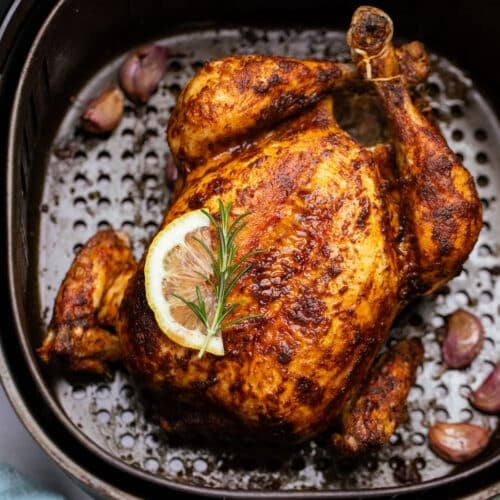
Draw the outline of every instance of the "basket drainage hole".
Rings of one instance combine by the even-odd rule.
[[[135,421],[136,417],[134,412],[131,410],[124,410],[121,415],[121,419],[124,424],[128,425]]]
[[[486,153],[484,152],[478,152],[476,156],[476,159],[477,163],[482,164],[484,164],[488,162],[488,157]]]
[[[464,114],[463,110],[461,106],[457,104],[453,105],[452,105],[450,109],[451,115],[455,118],[459,118],[464,116]]]
[[[122,207],[127,210],[133,209],[134,205],[134,201],[133,198],[129,197],[125,197],[127,198],[122,199],[121,204]]]
[[[456,129],[452,131],[452,139],[457,142],[462,140],[464,136],[463,132],[459,129]]]
[[[111,392],[109,387],[106,385],[99,385],[96,390],[96,394],[98,398],[103,399],[104,399],[108,398]]]
[[[445,408],[439,407],[435,409],[434,414],[435,420],[438,421],[446,422],[449,418],[449,413]]]
[[[109,198],[105,197],[101,197],[98,201],[98,206],[103,207],[109,207],[111,204],[111,202]]]
[[[486,187],[489,183],[489,179],[487,176],[483,175],[479,175],[477,178],[477,183],[479,187]]]
[[[389,440],[389,443],[394,446],[400,445],[402,441],[402,439],[399,433],[395,433],[393,434],[392,434]]]
[[[478,129],[474,131],[474,136],[476,140],[482,142],[486,141],[488,136],[486,131],[483,129]]]
[[[111,178],[109,174],[101,173],[98,178],[98,183],[101,184],[106,184],[111,182]]]
[[[158,110],[155,106],[151,105],[148,105],[146,109],[146,115],[147,113],[148,117],[153,118],[153,116],[157,114]]]
[[[466,408],[465,408],[460,411],[460,417],[459,417],[461,421],[467,421],[465,422],[471,421],[473,417],[473,413],[470,409]]]
[[[87,200],[83,197],[78,197],[74,199],[73,204],[75,208],[82,208],[86,206],[87,204]]]
[[[158,436],[154,434],[147,434],[145,438],[145,443],[147,447],[153,449],[157,447],[158,447],[159,441]]]
[[[87,224],[85,221],[81,220],[76,220],[73,225],[73,229],[77,231],[82,231],[86,229],[87,228]]]
[[[73,246],[73,250],[74,254],[76,254],[83,248],[83,244],[79,243],[78,243]]]
[[[153,458],[149,458],[145,461],[144,466],[145,470],[152,473],[156,473],[158,471],[159,467],[159,463],[157,459]]]
[[[76,151],[73,157],[75,160],[83,162],[83,161],[87,160],[87,155],[84,151],[80,150],[78,151]]]
[[[131,151],[127,150],[125,151],[124,151],[121,158],[125,161],[130,160],[132,160],[134,157],[134,153]]]
[[[72,397],[77,400],[81,400],[85,398],[86,396],[86,392],[85,387],[78,385],[79,386],[74,386],[72,390]]]
[[[104,150],[103,150],[99,152],[97,156],[98,161],[104,163],[109,163],[111,159],[111,155],[108,151]]]
[[[134,446],[135,442],[135,437],[128,433],[121,436],[120,441],[121,446],[125,448],[131,448]]]
[[[111,227],[111,224],[106,220],[102,220],[98,222],[97,226],[98,230],[101,230],[106,229]]]
[[[158,186],[158,177],[155,175],[149,174],[151,175],[144,175],[142,179],[143,183],[146,188],[153,189]]]
[[[435,392],[436,397],[441,398],[445,397],[448,395],[449,391],[446,385],[442,384],[441,384],[437,386]]]
[[[468,399],[472,391],[471,387],[468,385],[460,385],[459,390],[459,392],[460,396],[466,399]]]
[[[134,131],[130,128],[125,128],[121,133],[122,136],[125,137],[130,136],[134,136]]]
[[[422,409],[416,409],[412,411],[411,412],[411,421],[414,422],[423,422],[424,420],[425,415]]]
[[[120,393],[120,394],[122,397],[127,399],[132,397],[134,394],[134,390],[132,386],[128,385],[125,385],[121,388]]]
[[[105,424],[109,423],[110,419],[110,413],[106,410],[99,410],[96,415],[96,419],[97,423],[101,424]]]
[[[201,473],[205,473],[208,469],[208,465],[206,461],[204,459],[198,458],[193,463],[193,467],[196,472]]]
[[[482,303],[489,303],[493,301],[493,296],[491,292],[487,291],[482,291],[479,297],[479,301]]]
[[[152,196],[147,198],[146,203],[147,209],[149,210],[155,206],[158,205],[158,199]]]
[[[76,185],[80,188],[90,185],[90,183],[87,177],[82,173],[77,173],[74,178],[73,180]]]
[[[484,244],[480,246],[478,250],[478,255],[481,257],[491,256],[493,253],[489,245]]]
[[[147,167],[152,168],[154,168],[158,167],[159,163],[159,159],[157,153],[153,151],[149,151],[146,155],[145,159]]]
[[[457,306],[461,307],[469,305],[471,301],[469,294],[464,290],[459,290],[455,295],[455,301],[457,305]]]
[[[436,98],[439,96],[440,92],[440,88],[438,84],[434,82],[429,82],[426,87],[427,87],[427,91],[428,95],[432,98]]]
[[[423,434],[419,433],[414,433],[411,437],[411,443],[417,446],[422,445],[425,441],[425,437]]]
[[[124,186],[125,187],[130,187],[135,183],[134,178],[131,174],[126,174],[122,176],[121,181],[121,182]]]
[[[155,221],[148,221],[145,225],[145,227],[148,232],[152,232],[156,230],[158,227],[158,223]]]
[[[184,464],[182,460],[178,458],[174,458],[169,461],[168,466],[171,471],[175,473],[179,473],[183,471],[184,469]]]
[[[129,105],[125,105],[124,110],[124,115],[127,117],[135,117],[136,115],[136,111],[134,107]]]

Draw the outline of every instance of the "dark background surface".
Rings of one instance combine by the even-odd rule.
[[[39,485],[58,493],[70,500],[86,500],[91,498],[82,491],[41,449],[22,425],[12,408],[1,385],[0,388],[0,464],[9,464]],[[0,21],[2,21],[11,3],[11,0],[0,0]]]

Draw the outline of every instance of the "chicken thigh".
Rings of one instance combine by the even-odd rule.
[[[363,6],[355,12],[347,38],[355,65],[260,56],[231,57],[207,63],[182,91],[168,125],[168,139],[171,151],[184,173],[162,226],[201,206],[216,214],[218,201],[232,202],[232,217],[249,212],[248,224],[238,235],[241,255],[256,249],[265,250],[251,258],[252,266],[230,293],[230,303],[240,302],[241,315],[259,315],[222,331],[225,355],[198,357],[196,352],[172,342],[159,328],[145,296],[144,257],[133,273],[126,259],[122,275],[131,276],[122,300],[114,326],[118,335],[122,360],[134,376],[163,402],[163,426],[168,432],[202,431],[225,436],[244,433],[262,440],[304,441],[338,425],[330,442],[343,453],[351,454],[385,443],[403,417],[405,400],[423,354],[421,344],[415,339],[399,342],[374,364],[396,316],[409,301],[433,292],[458,273],[476,241],[481,225],[481,206],[473,180],[437,129],[415,108],[405,86],[425,71],[425,53],[418,43],[397,52],[392,45],[392,21],[383,11]],[[337,125],[331,92],[357,78],[366,80],[377,92],[392,133],[391,143],[365,148]],[[57,305],[49,337],[42,349],[43,355],[71,359],[71,355],[56,348],[58,332],[72,327],[57,317]]]

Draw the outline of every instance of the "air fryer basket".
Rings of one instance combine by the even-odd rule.
[[[462,273],[433,297],[413,305],[403,313],[392,330],[392,337],[419,336],[425,345],[426,359],[408,399],[409,421],[398,428],[387,448],[358,462],[335,461],[330,451],[314,441],[287,453],[187,444],[165,438],[155,421],[154,408],[126,373],[118,369],[109,381],[66,376],[41,368],[33,352],[44,335],[57,289],[73,257],[82,244],[99,229],[109,225],[129,231],[138,257],[160,222],[170,194],[164,182],[164,168],[170,154],[163,133],[178,92],[204,60],[235,53],[267,53],[299,57],[346,58],[345,33],[334,29],[347,27],[355,2],[344,3],[331,24],[322,19],[320,5],[303,13],[293,11],[264,27],[255,23],[259,11],[249,9],[245,20],[230,12],[187,12],[163,2],[88,2],[67,1],[57,3],[34,44],[23,71],[15,100],[9,138],[8,217],[9,257],[12,301],[21,345],[35,383],[47,406],[47,410],[74,440],[106,465],[153,487],[170,487],[207,494],[316,495],[338,497],[416,492],[470,476],[500,461],[498,418],[479,413],[467,403],[467,397],[500,358],[500,333],[496,327],[500,298],[500,232],[495,225],[500,213],[497,197],[499,192],[500,126],[492,108],[469,77],[443,56],[456,56],[437,50],[433,58],[433,72],[424,90],[446,138],[476,178],[484,210],[484,229]],[[88,137],[77,126],[85,101],[113,82],[121,61],[130,48],[146,41],[156,41],[171,48],[169,70],[159,89],[147,105],[138,107],[128,102],[121,125],[108,139]],[[461,306],[480,316],[486,331],[485,348],[469,369],[447,372],[436,378],[440,368],[439,331],[445,316]],[[476,422],[493,430],[490,446],[482,455],[465,466],[453,467],[431,453],[426,439],[428,427],[436,420]],[[397,35],[427,41],[425,34],[399,30],[400,23],[408,28],[407,16],[383,5],[393,17]],[[298,25],[292,17],[308,21]],[[195,17],[200,23],[185,23]]]

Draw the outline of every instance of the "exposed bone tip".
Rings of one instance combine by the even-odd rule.
[[[383,10],[370,6],[360,6],[354,13],[352,19],[350,28],[347,35],[347,41],[352,50],[356,50],[363,51],[366,55],[371,56],[376,55],[381,52],[386,45],[392,40],[393,32],[393,24],[391,18]]]

